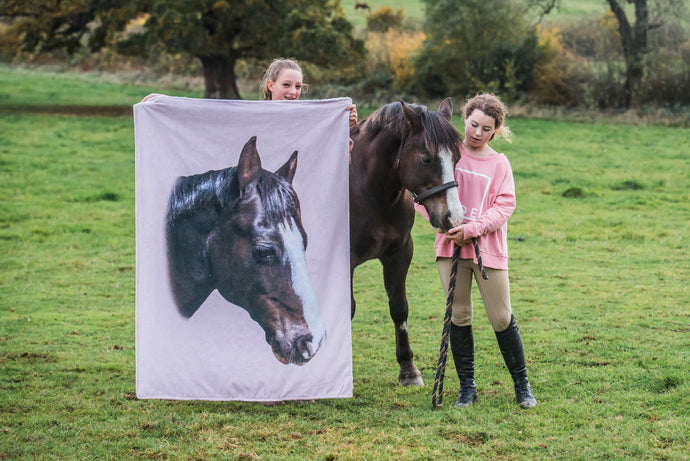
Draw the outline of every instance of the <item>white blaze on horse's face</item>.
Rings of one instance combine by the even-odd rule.
[[[303,235],[295,221],[291,218],[290,222],[282,222],[277,226],[285,246],[285,258],[289,264],[291,272],[293,289],[302,302],[304,318],[313,337],[311,344],[311,354],[315,354],[326,338],[326,329],[321,317],[316,295],[308,275]]]
[[[453,227],[461,225],[463,221],[463,215],[461,203],[459,199],[458,191],[456,187],[451,187],[445,191],[448,209],[450,213],[450,221]],[[439,154],[441,161],[443,181],[444,184],[455,180],[454,174],[455,168],[453,161],[453,155],[449,150],[444,148]]]

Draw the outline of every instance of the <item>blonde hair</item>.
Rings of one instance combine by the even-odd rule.
[[[264,75],[260,84],[260,92],[262,96],[262,100],[272,100],[272,94],[268,87],[268,81],[275,81],[282,70],[287,69],[295,70],[303,74],[302,70],[297,62],[293,59],[279,58],[275,58],[268,67]]]
[[[496,96],[492,94],[479,94],[468,100],[464,107],[464,116],[466,120],[471,115],[474,110],[479,110],[488,116],[492,117],[495,121],[495,132],[491,139],[493,140],[496,135],[500,136],[510,142],[512,133],[508,126],[505,125],[505,120],[508,114],[506,107],[502,101]]]

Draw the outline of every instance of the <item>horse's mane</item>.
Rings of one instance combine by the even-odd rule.
[[[400,102],[392,102],[380,108],[358,124],[357,129],[365,139],[370,140],[386,129],[390,130],[397,136],[403,138],[407,136],[409,127]],[[460,138],[458,133],[446,119],[438,112],[429,110],[426,106],[414,104],[406,104],[419,115],[426,134],[427,140],[433,147],[446,146],[454,150],[458,149]]]
[[[262,171],[257,183],[257,188],[258,194],[261,198],[266,216],[270,223],[279,223],[285,221],[294,216],[295,212],[299,209],[299,205],[297,197],[294,191],[286,179],[276,174],[270,173],[266,171]]]
[[[200,174],[178,178],[171,194],[168,206],[168,220],[173,220],[185,213],[208,210],[210,208],[221,209],[231,205],[239,196],[239,183],[237,177],[236,166],[220,170],[213,170]],[[257,192],[262,201],[265,217],[271,223],[279,223],[291,217],[299,206],[296,196],[288,181],[276,174],[262,169],[256,181]]]

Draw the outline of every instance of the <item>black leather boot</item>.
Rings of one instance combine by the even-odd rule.
[[[460,388],[457,401],[455,406],[469,406],[476,402],[477,398],[477,394],[474,376],[474,346],[472,326],[457,326],[451,322],[450,337],[450,345],[457,373],[460,380]]]
[[[527,378],[523,346],[517,324],[513,315],[507,329],[501,332],[495,332],[499,347],[505,362],[514,382],[514,387],[517,401],[522,408],[530,408],[536,406],[537,402],[532,393],[531,387]]]

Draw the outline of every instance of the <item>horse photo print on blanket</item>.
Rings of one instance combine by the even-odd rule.
[[[352,397],[352,359],[351,352],[348,177],[349,141],[348,98],[313,101],[250,101],[194,99],[158,95],[134,106],[136,185],[136,386],[138,399],[270,401]]]

